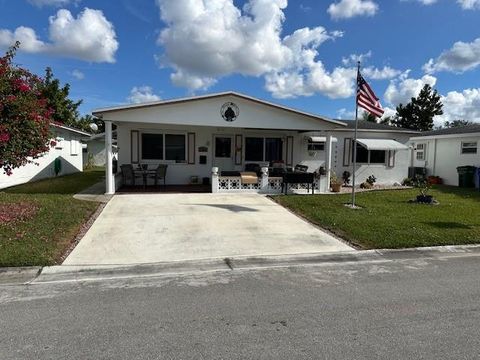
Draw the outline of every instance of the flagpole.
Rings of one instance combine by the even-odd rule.
[[[357,64],[357,79],[356,83],[355,102],[356,106],[355,109],[355,123],[354,138],[352,146],[353,146],[353,157],[352,184],[352,205],[351,203],[352,208],[355,208],[355,196],[356,174],[355,176],[356,169],[357,147],[357,141],[358,119],[358,81],[360,73],[360,61],[358,61]]]

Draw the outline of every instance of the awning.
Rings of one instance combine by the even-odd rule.
[[[357,139],[357,142],[369,150],[407,150],[409,147],[401,143],[391,139]]]
[[[325,142],[327,141],[327,137],[325,136],[306,136],[307,140],[310,140],[312,142],[317,142],[322,143],[320,142]],[[332,141],[335,142],[337,142],[337,138],[333,137],[332,136]]]

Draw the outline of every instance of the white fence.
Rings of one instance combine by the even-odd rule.
[[[282,193],[282,185],[283,181],[282,177],[269,177],[267,167],[262,168],[261,176],[258,178],[257,183],[247,184],[242,183],[240,176],[221,176],[217,167],[213,167],[212,170],[212,193],[254,193],[277,194]],[[301,194],[311,193],[312,189],[306,184],[288,184],[288,192],[291,192]],[[315,193],[324,192],[326,177],[319,177],[313,185]]]

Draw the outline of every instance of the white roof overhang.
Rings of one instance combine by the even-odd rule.
[[[306,138],[312,142],[317,142],[322,143],[320,142],[325,142],[327,141],[327,137],[325,136],[307,136]],[[335,142],[339,141],[336,139],[338,138],[333,137],[332,136],[332,141]]]
[[[357,139],[357,142],[369,150],[407,150],[409,147],[397,141],[390,139]]]

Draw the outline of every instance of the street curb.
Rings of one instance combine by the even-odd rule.
[[[42,267],[38,266],[32,266],[30,267],[6,267],[0,268],[0,285],[9,285],[22,284],[27,283],[35,279],[42,271]]]
[[[400,261],[411,259],[438,259],[469,256],[480,256],[480,245],[462,245],[458,246],[446,246],[400,249],[357,250],[331,253],[318,253],[253,256],[233,256],[225,258],[220,258],[141,264],[134,264],[122,265],[118,264],[106,265],[63,265],[40,267],[8,268],[0,268],[0,285],[7,284],[36,284],[56,282],[89,281],[97,281],[109,279],[121,279],[141,277],[171,276],[209,272],[226,272],[253,269],[263,269],[285,267],[325,265],[333,264],[367,262],[371,261],[380,262]],[[7,281],[1,281],[4,277]]]

